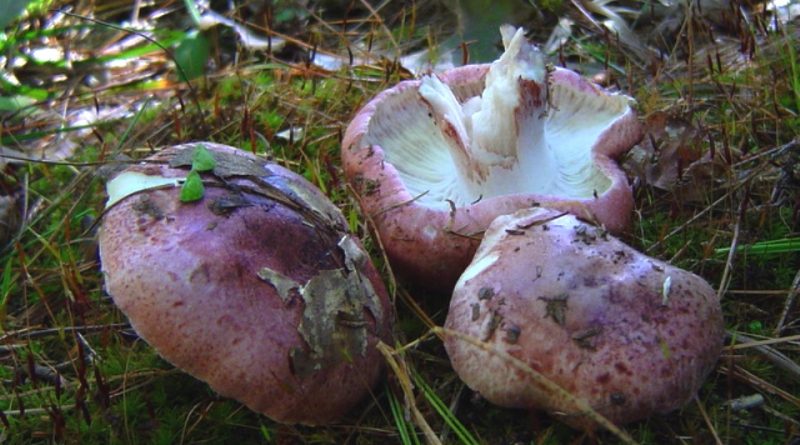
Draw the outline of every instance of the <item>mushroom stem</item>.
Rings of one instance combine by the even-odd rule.
[[[525,39],[523,30],[519,29],[509,41],[504,41],[506,48],[502,56],[492,64],[485,81],[485,88],[474,113],[469,118],[472,124],[476,148],[481,151],[490,152],[508,158],[518,159],[520,148],[518,142],[519,131],[529,126],[541,140],[544,133],[544,106],[547,102],[546,91],[543,87],[546,79],[546,72],[541,53]]]
[[[545,127],[547,104],[546,72],[541,54],[525,40],[523,30],[519,30],[509,39],[504,39],[506,50],[502,57],[492,65],[487,75],[482,96],[471,98],[462,105],[448,86],[433,76],[423,78],[418,92],[431,108],[431,117],[441,129],[458,174],[460,186],[476,199],[504,194],[516,184],[529,184],[533,189],[546,190],[551,188],[554,175],[530,175],[531,171],[554,171],[556,162],[553,152],[545,143]]]

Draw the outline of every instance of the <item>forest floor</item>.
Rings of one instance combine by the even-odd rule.
[[[0,409],[0,443],[326,443],[601,444],[625,441],[648,444],[800,444],[800,160],[800,73],[797,4],[726,2],[548,1],[535,8],[523,1],[366,2],[328,0],[257,2],[230,10],[214,1],[215,13],[192,2],[52,2],[18,2],[28,12],[0,19]],[[599,84],[631,95],[647,135],[620,161],[635,191],[635,218],[622,238],[636,249],[704,277],[721,296],[727,333],[722,358],[692,402],[675,412],[623,426],[624,434],[577,432],[543,414],[494,407],[464,386],[451,368],[441,341],[431,333],[431,324],[443,325],[449,299],[397,286],[342,174],[339,152],[342,135],[354,113],[374,95],[400,81],[449,64],[492,61],[499,53],[497,25],[506,22],[525,27],[551,63],[577,70]],[[397,303],[396,339],[386,379],[362,406],[334,425],[313,428],[281,425],[215,393],[203,383],[174,368],[137,336],[104,289],[95,239],[106,199],[104,183],[120,164],[149,155],[161,147],[191,141],[212,141],[235,146],[271,159],[305,176],[335,202],[373,255]]]

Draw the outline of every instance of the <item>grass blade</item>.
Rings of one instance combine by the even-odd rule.
[[[415,373],[414,378],[416,384],[421,390],[426,399],[442,418],[445,422],[459,439],[462,444],[469,445],[479,445],[479,442],[456,417],[446,404],[438,396],[428,384],[422,379],[420,375]]]
[[[744,252],[751,255],[766,255],[788,253],[796,252],[800,251],[800,238],[794,237],[796,238],[786,238],[774,240],[763,241],[748,245],[743,245],[737,246],[737,252]],[[715,254],[720,255],[727,254],[730,250],[729,247],[715,249]]]
[[[403,411],[400,403],[391,391],[387,391],[391,410],[398,432],[400,436],[400,440],[403,445],[420,445],[418,438],[414,430],[413,425],[408,424],[403,414]]]

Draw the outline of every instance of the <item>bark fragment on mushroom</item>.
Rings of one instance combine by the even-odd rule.
[[[98,239],[106,288],[138,333],[168,361],[210,385],[214,390],[274,419],[286,423],[321,424],[340,418],[367,395],[380,376],[383,361],[375,346],[380,339],[388,340],[393,312],[383,284],[359,242],[346,229],[346,222],[337,208],[305,179],[283,168],[227,146],[203,143],[216,161],[212,171],[201,174],[206,189],[200,201],[181,203],[176,185],[185,180],[196,144],[162,150],[149,160],[118,175],[108,184],[110,206],[105,214]]]
[[[374,222],[393,266],[401,273],[428,287],[449,290],[474,253],[483,231],[495,217],[528,207],[545,206],[569,211],[619,232],[627,225],[632,208],[632,194],[625,175],[613,160],[641,139],[641,130],[627,96],[607,92],[568,70],[547,66],[536,48],[526,41],[522,30],[504,33],[505,53],[493,64],[466,66],[415,81],[406,81],[378,95],[356,115],[344,136],[342,154],[345,171],[358,194],[364,210]]]
[[[544,410],[573,427],[592,429],[597,426],[571,401],[548,391],[492,351],[505,351],[590,406],[612,422],[620,424],[675,410],[692,399],[720,356],[724,335],[721,307],[715,291],[699,276],[641,254],[602,230],[567,214],[545,209],[529,209],[500,217],[491,224],[473,260],[456,285],[445,327],[486,343],[482,349],[455,336],[446,337],[445,345],[453,367],[465,383],[488,400],[501,406]]]

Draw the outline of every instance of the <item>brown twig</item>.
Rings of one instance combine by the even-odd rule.
[[[796,335],[779,338],[770,339],[764,340],[754,340],[745,342],[741,344],[732,345],[727,347],[728,351],[751,348],[763,345],[769,345],[789,342],[796,341],[800,341],[800,334]],[[737,333],[730,333],[738,339],[745,337],[741,334]]]
[[[773,394],[798,407],[800,407],[800,399],[784,390],[766,381],[746,370],[734,364],[733,367],[723,366],[719,366],[718,371],[723,374],[727,375],[744,382],[762,391]]]
[[[738,242],[741,228],[741,224],[743,219],[747,201],[747,191],[745,197],[741,200],[734,229],[734,233],[728,253],[724,269],[717,292],[717,299],[721,300],[727,289],[730,283],[731,278],[730,274],[733,267],[734,260],[737,250]]]
[[[785,327],[786,320],[797,296],[800,291],[800,268],[794,278],[790,289],[786,298],[782,312],[774,332],[775,336],[780,336]]]
[[[796,362],[779,351],[761,342],[757,342],[753,339],[745,335],[737,333],[731,335],[731,338],[743,344],[742,346],[750,346],[757,352],[777,367],[781,369],[791,376],[794,380],[800,382],[800,366]]]
[[[694,399],[699,410],[706,424],[715,440],[716,445],[724,445],[720,438],[708,415],[706,410],[703,404],[695,394]]]
[[[102,331],[108,329],[121,329],[130,328],[130,323],[113,323],[115,324],[99,325],[69,326],[54,328],[37,329],[27,328],[8,332],[0,337],[0,343],[9,339],[16,338],[21,338],[32,339],[51,335],[76,332],[77,333],[88,333]]]
[[[405,363],[400,363],[395,357],[396,352],[391,347],[380,341],[377,348],[382,354],[397,378],[404,395],[405,401],[412,414],[414,420],[417,425],[422,431],[428,444],[433,445],[441,445],[441,442],[416,405],[413,390],[413,385]]]

